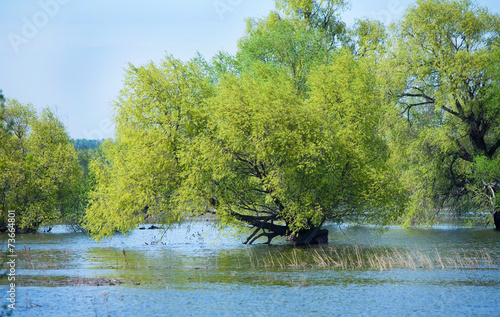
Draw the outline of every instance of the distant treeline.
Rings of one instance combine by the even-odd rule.
[[[71,140],[74,145],[76,150],[89,150],[97,148],[104,142],[104,139],[98,140],[94,139],[88,140],[90,139],[73,139]]]

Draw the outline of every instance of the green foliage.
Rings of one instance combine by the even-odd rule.
[[[317,65],[328,63],[331,53],[326,44],[322,31],[312,28],[308,28],[295,21],[281,18],[276,13],[272,13],[270,16],[262,20],[251,20],[247,21],[247,29],[246,34],[240,41],[237,57],[243,67],[251,67],[254,62],[261,62],[278,67],[283,67],[293,79],[298,91],[302,93],[307,90],[306,83],[306,79],[311,69]]]
[[[345,23],[340,19],[340,14],[350,7],[349,2],[345,0],[275,0],[276,8],[284,12],[287,18],[300,22],[304,25],[313,29],[323,32],[329,48],[338,47],[348,42],[348,35]]]
[[[500,157],[498,154],[495,158],[491,159],[485,156],[478,156],[474,158],[474,162],[469,167],[469,178],[477,181],[475,182],[471,182],[465,187],[471,194],[473,202],[493,213],[500,210],[500,199],[496,194],[500,189]]]
[[[92,188],[84,225],[99,239],[119,231],[125,233],[149,218],[167,224],[208,212],[215,214],[222,224],[246,222],[271,240],[277,235],[301,234],[318,229],[326,220],[388,224],[398,220],[408,226],[434,223],[441,208],[455,206],[497,210],[499,204],[494,193],[499,190],[500,96],[498,87],[500,76],[499,17],[469,1],[419,0],[407,10],[402,20],[388,32],[380,21],[358,20],[350,34],[338,15],[349,6],[344,0],[276,0],[276,10],[263,19],[249,20],[235,57],[221,52],[208,61],[199,55],[189,62],[182,62],[169,56],[158,65],[151,63],[141,67],[129,66],[124,87],[115,105],[117,134],[115,139],[104,142],[97,153],[88,159],[88,179]]]
[[[0,137],[0,141],[8,134],[11,127],[11,122],[7,122],[4,117],[5,117],[5,98],[0,89]]]
[[[332,137],[336,142],[341,144],[339,152],[340,157],[332,157],[328,160],[340,165],[340,176],[335,177],[340,183],[336,194],[344,201],[342,204],[350,207],[352,212],[347,219],[352,220],[365,217],[372,223],[387,223],[394,221],[399,212],[405,208],[405,200],[401,185],[395,178],[396,173],[391,162],[391,154],[387,144],[386,125],[384,117],[388,115],[390,110],[384,103],[376,84],[376,77],[371,70],[371,61],[357,60],[349,53],[344,51],[333,60],[331,65],[322,66],[311,78],[312,93],[309,102],[316,104],[316,110],[325,121],[326,125],[332,129]],[[374,214],[369,213],[373,208]]]
[[[355,42],[355,50],[358,55],[365,57],[376,57],[381,58],[386,52],[386,48],[388,36],[384,24],[380,21],[364,19],[358,19],[355,24],[351,32],[353,39]]]
[[[179,158],[185,148],[198,134],[206,129],[206,118],[208,114],[203,111],[206,100],[212,93],[212,88],[209,84],[211,78],[206,75],[199,62],[184,63],[169,56],[159,65],[149,64],[142,67],[130,66],[127,72],[125,84],[115,108],[117,113],[116,126],[117,135],[115,142],[107,141],[102,144],[102,156],[90,162],[90,172],[96,180],[96,187],[91,196],[91,204],[85,217],[87,229],[102,236],[112,234],[116,231],[127,232],[148,217],[158,218],[165,223],[175,222],[182,217],[171,206],[171,202],[181,181],[182,166]]]
[[[397,26],[393,35],[395,42],[387,63],[392,84],[390,94],[397,98],[401,112],[410,124],[405,128],[398,128],[402,172],[412,196],[413,203],[407,218],[407,224],[433,222],[438,207],[466,206],[466,200],[473,209],[479,207],[474,202],[480,187],[492,177],[487,173],[476,173],[478,158],[483,157],[488,161],[495,162],[498,156],[500,116],[498,102],[498,46],[500,38],[500,18],[469,1],[420,0],[406,11],[404,18]]]
[[[8,100],[4,122],[12,122],[11,133],[4,138],[0,147],[1,156],[0,167],[2,172],[0,178],[0,207],[4,212],[8,209],[16,209],[16,223],[20,231],[36,231],[41,224],[49,224],[55,220],[62,218],[72,207],[74,189],[78,182],[80,175],[80,171],[77,164],[77,156],[63,125],[49,110],[45,108],[39,116],[31,105],[24,105],[14,100]]]
[[[403,197],[388,161],[389,155],[378,122],[385,111],[375,88],[375,82],[367,67],[344,51],[331,64],[319,67],[309,75],[311,90],[308,96],[297,94],[295,79],[283,65],[255,61],[236,73],[227,72],[216,82],[203,75],[210,66],[199,68],[200,61],[182,63],[170,57],[159,66],[149,65],[139,68],[131,66],[124,89],[117,105],[117,138],[115,143],[105,142],[102,147],[103,158],[91,162],[90,168],[96,176],[97,184],[86,217],[87,228],[98,238],[111,235],[116,231],[128,232],[148,216],[161,217],[163,223],[172,223],[188,216],[214,212],[223,224],[239,222],[242,218],[262,215],[285,225],[288,233],[319,227],[326,219],[362,221],[368,219],[386,224],[397,217]]]
[[[95,160],[102,156],[101,148],[90,148],[96,146],[96,144],[102,144],[103,140],[82,140],[78,143],[78,139],[74,147],[81,147],[77,151],[77,159],[80,171],[81,171],[79,180],[77,181],[73,190],[71,208],[66,211],[62,220],[63,223],[70,226],[73,231],[86,231],[83,225],[84,215],[90,201],[90,195],[96,185],[95,176],[90,169],[90,164],[92,160]]]
[[[327,146],[320,144],[321,128],[318,116],[296,95],[292,77],[282,70],[261,63],[255,65],[240,76],[227,76],[218,88],[216,97],[211,100],[209,113],[213,114],[209,137],[199,137],[191,152],[186,152],[183,159],[187,161],[187,177],[183,185],[185,192],[196,191],[185,196],[189,199],[197,194],[203,198],[195,208],[203,212],[204,205],[212,199],[217,210],[217,214],[225,223],[235,219],[234,213],[252,213],[279,214],[278,219],[289,221],[294,231],[308,226],[308,221],[318,226],[326,212],[314,198],[319,192],[311,188],[310,180],[319,174],[315,169],[319,165],[325,165],[321,155]],[[189,203],[185,199],[182,204]]]

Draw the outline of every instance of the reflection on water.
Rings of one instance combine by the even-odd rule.
[[[276,245],[242,245],[248,232],[238,232],[230,228],[221,232],[205,223],[198,222],[183,225],[165,233],[160,230],[136,230],[126,237],[118,235],[112,239],[97,243],[84,234],[66,232],[63,227],[55,227],[50,234],[18,235],[16,248],[19,256],[18,270],[19,276],[17,315],[48,316],[54,315],[83,316],[120,316],[136,314],[178,316],[233,316],[237,314],[248,316],[268,316],[294,314],[316,316],[376,314],[433,315],[496,315],[499,309],[500,277],[500,234],[491,230],[463,229],[459,228],[411,229],[390,228],[383,231],[368,227],[330,227],[330,246],[311,248],[294,248],[283,242]]]

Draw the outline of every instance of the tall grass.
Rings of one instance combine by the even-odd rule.
[[[353,246],[334,246],[307,248],[296,248],[277,251],[273,250],[262,254],[248,252],[250,266],[254,268],[264,267],[269,268],[332,268],[344,270],[357,269],[375,269],[380,270],[403,269],[499,269],[490,256],[490,251],[484,249],[480,251],[472,252],[463,250],[448,252],[441,252],[436,249],[424,253],[418,248],[414,249],[406,248],[393,248],[358,246]]]

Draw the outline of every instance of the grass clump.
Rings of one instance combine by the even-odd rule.
[[[262,267],[269,268],[331,268],[344,270],[357,269],[373,269],[380,270],[403,269],[479,269],[498,269],[487,249],[479,251],[466,251],[462,249],[451,252],[441,252],[436,249],[426,252],[416,248],[392,248],[369,246],[355,245],[353,246],[323,246],[308,248],[293,248],[276,251],[275,250],[260,254],[248,253],[251,267],[256,268]]]

